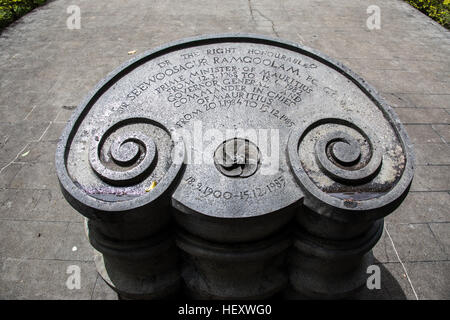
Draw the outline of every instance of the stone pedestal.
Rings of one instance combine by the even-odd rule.
[[[393,111],[365,81],[341,64],[315,50],[294,43],[259,36],[234,34],[200,37],[176,42],[144,53],[123,65],[98,84],[74,112],[63,133],[56,151],[56,168],[62,192],[69,203],[88,220],[88,236],[96,252],[96,265],[101,276],[124,299],[146,298],[157,299],[169,297],[186,288],[190,297],[214,299],[249,299],[268,298],[284,289],[289,278],[291,297],[333,298],[345,297],[365,283],[367,266],[371,263],[371,250],[381,234],[383,218],[394,211],[406,196],[413,177],[414,163],[412,147],[404,128]],[[295,231],[286,234],[287,227]]]
[[[188,295],[195,299],[267,299],[284,289],[288,283],[285,260],[291,240],[287,232],[259,241],[247,243],[229,244],[221,244],[203,240],[180,230],[177,237],[177,244],[184,253],[182,275],[187,288]]]
[[[298,228],[294,234],[294,244],[290,254],[289,272],[290,282],[293,289],[304,296],[319,299],[334,299],[346,298],[366,284],[367,276],[367,267],[373,264],[373,257],[371,249],[376,244],[382,233],[383,227],[383,221],[377,221],[370,229],[361,235],[352,239],[340,240],[330,240],[310,235],[304,230]]]

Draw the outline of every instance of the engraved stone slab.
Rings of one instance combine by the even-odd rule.
[[[304,203],[319,214],[346,221],[359,214],[372,221],[390,213],[401,200],[412,180],[414,161],[409,140],[396,115],[379,97],[374,89],[347,68],[314,50],[293,43],[256,36],[238,35],[222,35],[196,38],[178,42],[144,53],[113,72],[99,84],[77,109],[65,130],[57,149],[56,160],[58,176],[63,190],[72,205],[88,218],[114,220],[123,215],[140,217],[159,214],[153,206],[165,201],[174,208],[177,223],[189,231],[210,240],[228,242],[258,240],[278,230],[292,218],[293,209]]]

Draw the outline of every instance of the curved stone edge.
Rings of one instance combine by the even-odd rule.
[[[309,235],[297,229],[294,235],[294,243],[291,252],[291,257],[289,263],[289,273],[290,283],[293,290],[309,298],[330,299],[339,299],[348,297],[354,293],[363,286],[367,279],[367,267],[373,263],[373,258],[372,248],[376,245],[382,234],[384,226],[384,220],[379,220],[372,225],[371,229],[359,237],[353,239],[342,241],[336,241],[319,238]],[[294,298],[293,293],[291,291],[291,298]]]
[[[186,206],[172,197],[172,210],[174,219],[177,224],[190,233],[201,237],[206,240],[223,243],[231,243],[253,241],[260,240],[281,230],[293,219],[303,200],[295,201],[283,208],[275,210],[269,213],[245,217],[220,217],[207,215],[196,211]]]
[[[260,241],[237,244],[222,244],[210,242],[182,231],[178,230],[176,239],[177,245],[184,254],[182,269],[182,274],[188,295],[195,299],[261,299],[270,297],[285,288],[288,282],[288,276],[284,269],[286,256],[292,243],[289,230]]]
[[[317,187],[311,180],[303,168],[300,159],[298,152],[298,147],[302,138],[308,131],[311,126],[318,122],[328,120],[339,120],[351,122],[357,125],[361,125],[356,122],[352,122],[351,115],[347,118],[331,113],[326,115],[311,115],[306,123],[296,132],[292,132],[289,137],[286,149],[288,160],[288,164],[295,178],[305,195],[304,201],[304,205],[319,214],[327,217],[345,221],[349,219],[354,219],[373,220],[384,217],[393,211],[403,200],[407,193],[412,182],[414,166],[414,156],[409,139],[400,122],[397,123],[405,135],[403,138],[401,134],[394,125],[393,128],[399,136],[398,137],[404,151],[405,160],[405,167],[399,180],[395,182],[393,187],[382,196],[362,201],[354,208],[346,207],[343,200],[331,196]]]

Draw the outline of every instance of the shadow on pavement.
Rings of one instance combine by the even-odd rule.
[[[373,263],[380,267],[381,277],[381,289],[376,289],[370,290],[365,286],[355,293],[350,299],[366,300],[406,300],[407,298],[402,288],[397,280],[385,266],[379,261],[376,258]]]

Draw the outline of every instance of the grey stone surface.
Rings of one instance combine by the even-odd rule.
[[[378,242],[372,250],[373,252],[374,257],[378,262],[383,264],[390,263],[397,263],[398,261],[397,257],[396,257],[394,248],[390,239],[386,232],[386,228],[384,228],[383,233],[380,238]]]
[[[446,165],[442,166],[420,166],[420,165],[416,167],[415,173],[415,177],[412,183],[411,191],[441,191],[448,192],[450,189],[450,173],[449,166]]]
[[[55,254],[56,258],[62,260],[72,260],[89,261],[93,261],[92,248],[85,234],[84,227],[84,222],[69,222],[65,231],[65,235],[57,250]]]
[[[9,187],[12,180],[17,174],[22,167],[22,164],[18,163],[13,163],[9,162],[11,163],[2,163],[2,171],[0,175],[0,188],[7,188]]]
[[[421,108],[423,109],[415,108],[397,108],[396,111],[403,123],[408,124],[448,124],[450,120],[450,115],[443,109]]]
[[[412,94],[406,94],[406,97],[412,100],[414,100],[415,104],[416,107],[421,108],[447,108],[449,103],[448,100],[448,94],[441,94],[425,95],[414,93],[410,93]],[[446,73],[446,70],[442,70],[442,72]],[[427,71],[429,70],[425,70],[423,71]]]
[[[39,190],[28,190],[26,198],[24,195],[24,191],[20,189],[0,189],[0,209],[2,213],[0,219],[25,220],[33,220],[31,213],[38,201],[39,195]]]
[[[28,221],[2,220],[0,225],[1,235],[1,239],[0,252],[2,256],[14,258],[26,258],[35,259],[39,258],[48,259],[57,259],[57,253],[60,249],[68,226],[68,223],[62,222]],[[55,238],[62,239],[59,241],[55,241]]]
[[[450,272],[450,263],[447,259],[447,261],[414,262],[408,263],[404,263],[410,277],[419,299],[448,299],[450,283],[448,276]]]
[[[432,128],[438,133],[441,138],[445,143],[449,143],[450,141],[450,125],[448,124],[444,125],[432,125]]]
[[[447,259],[450,259],[450,223],[430,223],[429,225],[433,235],[439,243],[442,249],[446,254],[447,255]]]
[[[447,255],[441,244],[433,233],[428,224],[398,224],[396,225],[389,225],[388,229],[392,238],[401,261],[405,262],[416,261],[438,261],[447,260]]]
[[[11,180],[8,187],[12,188],[29,189],[57,189],[58,187],[57,179],[56,174],[54,168],[51,163],[39,163],[20,163],[21,167],[20,168]]]
[[[95,285],[94,291],[92,297],[93,300],[118,300],[118,296],[117,295],[107,284],[102,278],[98,275]]]
[[[415,299],[415,297],[404,270],[402,266],[399,262],[392,262],[390,263],[377,264],[380,266],[381,282],[381,289],[376,289],[368,290],[367,288],[363,288],[357,296],[358,299],[380,300],[383,299],[398,300]]]
[[[402,1],[352,1],[288,0],[279,2],[254,0],[212,1],[122,1],[118,0],[70,1],[81,8],[81,30],[67,30],[66,23],[68,2],[53,1],[23,17],[0,34],[0,222],[3,238],[7,233],[11,249],[1,246],[0,298],[15,299],[41,298],[60,299],[116,299],[116,295],[96,275],[93,263],[84,261],[85,253],[66,251],[72,245],[70,238],[77,239],[78,224],[69,224],[74,233],[60,232],[60,223],[81,222],[80,218],[60,195],[52,161],[43,153],[33,161],[25,163],[20,155],[30,150],[39,150],[38,142],[56,142],[62,129],[72,112],[70,107],[78,105],[91,88],[109,72],[133,56],[127,53],[135,49],[138,53],[169,41],[205,33],[248,32],[279,37],[313,47],[349,66],[377,88],[400,116],[415,144],[450,143],[450,92],[448,83],[450,47],[449,32]],[[418,148],[416,152],[424,164],[418,164],[411,192],[399,209],[388,218],[387,222],[392,240],[385,234],[373,251],[393,279],[392,284],[399,283],[403,295],[386,285],[386,293],[377,297],[416,299],[412,287],[419,298],[450,298],[448,250],[450,172],[447,149],[441,145],[436,149]],[[73,263],[82,268],[82,285],[80,290],[69,290],[64,284],[67,278],[66,267]],[[381,29],[369,31],[366,26],[367,7],[374,4],[381,7]],[[33,244],[33,233],[46,229],[43,240]],[[29,259],[34,254],[28,245],[51,260]],[[394,251],[399,251],[400,259],[408,258],[410,262],[404,263],[410,282]],[[410,233],[408,227],[413,223],[428,223],[433,233],[422,224]],[[424,165],[430,157],[439,161]],[[24,236],[24,244],[13,232]],[[418,262],[413,260],[424,258],[431,262]],[[438,142],[431,129],[442,139]]]
[[[423,223],[431,222],[444,223],[450,221],[448,209],[450,206],[450,194],[447,192],[411,192],[397,210],[391,215],[387,217],[386,221],[394,224],[399,223]]]
[[[419,143],[415,144],[416,160],[416,165],[450,165],[450,146],[445,143],[425,143],[427,144]]]
[[[77,222],[83,222],[83,217],[79,215],[79,213],[72,208],[67,206],[67,202],[59,190],[55,189],[44,189],[38,190],[39,196],[36,205],[31,212],[32,218],[37,220],[52,221]]]
[[[0,294],[0,299],[60,299],[87,300],[92,299],[97,275],[95,271],[95,267],[93,262],[85,262],[65,260],[27,259],[6,258],[1,261],[2,265],[1,269],[0,280],[1,289]],[[65,285],[68,277],[67,270],[70,265],[75,265],[79,267],[81,276],[80,289],[70,289]]]
[[[405,126],[412,143],[415,144],[440,143],[443,142],[438,132],[435,131],[432,126],[426,125],[407,125]],[[416,154],[419,155],[421,154]]]

